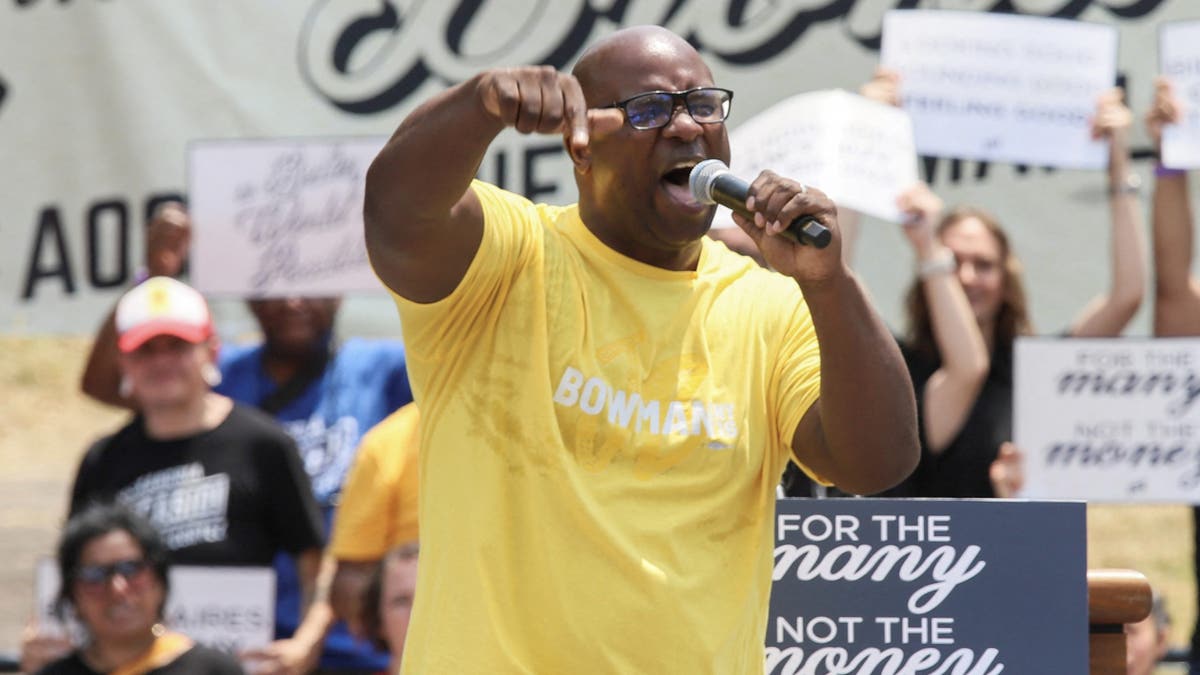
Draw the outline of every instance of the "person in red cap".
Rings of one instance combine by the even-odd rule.
[[[123,295],[115,312],[122,394],[136,402],[138,411],[126,426],[95,443],[82,459],[72,491],[70,510],[71,517],[96,503],[120,502],[150,519],[165,540],[173,564],[270,566],[279,552],[293,555],[311,594],[316,589],[324,522],[293,439],[266,414],[212,391],[221,379],[216,363],[219,346],[207,304],[199,292],[170,277],[153,277]],[[278,670],[272,663],[258,663],[264,673]],[[271,661],[269,648],[255,658]]]

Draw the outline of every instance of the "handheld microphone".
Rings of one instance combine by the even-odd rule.
[[[690,172],[689,185],[693,198],[704,204],[720,204],[747,218],[753,219],[754,213],[745,207],[750,184],[732,173],[720,159],[708,159],[697,164]],[[827,247],[832,239],[831,232],[813,216],[799,216],[780,234],[798,243],[821,248]]]

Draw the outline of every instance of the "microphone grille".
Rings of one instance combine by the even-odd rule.
[[[704,204],[712,204],[716,202],[711,195],[711,185],[714,178],[721,174],[729,171],[728,166],[718,159],[707,159],[694,166],[689,175],[689,187],[693,198],[698,202]]]

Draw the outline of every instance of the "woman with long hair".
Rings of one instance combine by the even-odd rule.
[[[1020,490],[1020,453],[1012,443],[1012,350],[1016,337],[1033,334],[1021,267],[1006,234],[994,217],[979,208],[963,207],[941,216],[941,201],[922,184],[902,197],[901,206],[913,217],[904,229],[916,255],[918,272],[906,300],[909,328],[903,347],[917,393],[923,456],[915,473],[890,495],[927,497],[1007,497]],[[1101,97],[1093,123],[1093,136],[1109,140],[1109,204],[1112,217],[1112,286],[1084,308],[1065,334],[1072,337],[1105,337],[1118,336],[1137,311],[1144,292],[1145,250],[1135,177],[1130,173],[1128,133],[1133,119],[1117,88]]]

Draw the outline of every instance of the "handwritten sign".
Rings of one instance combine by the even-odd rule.
[[[796,95],[777,104],[737,127],[731,134],[731,171],[747,180],[752,180],[765,169],[819,188],[840,205],[896,223],[903,218],[895,202],[902,192],[918,181],[916,156],[911,121],[902,110],[839,90],[832,90]],[[733,226],[728,210],[721,210],[714,219],[714,227]]]
[[[1085,503],[1051,503],[974,500],[783,499],[778,501],[772,591],[766,639],[766,674],[775,675],[810,673],[1054,673],[1058,675],[1082,675],[1088,672]]]
[[[1162,159],[1164,165],[1173,168],[1200,168],[1200,20],[1165,24],[1160,29],[1160,72],[1170,80],[1184,108],[1181,123],[1163,128]]]
[[[192,638],[197,642],[228,653],[265,646],[274,639],[275,575],[273,568],[172,566],[170,570],[170,590],[165,611],[165,625]],[[47,632],[71,635],[77,642],[85,633],[73,618],[65,627],[53,612],[60,585],[57,563],[49,558],[38,562],[35,578],[35,588],[39,625]]]
[[[1098,501],[1200,503],[1200,339],[1019,339],[1015,350],[1014,438],[1026,453],[1026,486],[1021,496],[1040,498],[1076,498]]]
[[[349,292],[383,290],[367,260],[362,221],[364,182],[367,168],[384,143],[383,138],[341,139],[202,141],[190,144],[188,157],[190,205],[195,229],[192,266],[193,281],[198,289],[210,295],[251,297],[333,295]]]
[[[913,118],[917,149],[922,154],[1073,168],[1102,168],[1106,163],[1106,145],[1090,138],[1090,123],[1099,95],[1115,83],[1117,35],[1115,27],[1067,20],[959,11],[891,10],[884,17],[881,64],[900,73],[903,105]]]

